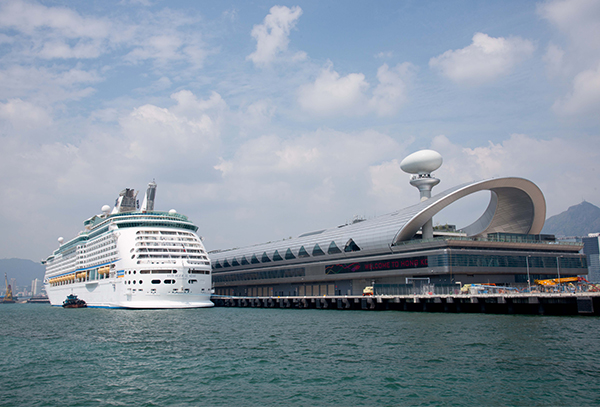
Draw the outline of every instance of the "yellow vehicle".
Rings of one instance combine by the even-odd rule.
[[[363,289],[363,296],[373,296],[374,294],[374,287],[372,286],[368,286]]]
[[[589,283],[585,278],[581,277],[564,277],[562,278],[551,279],[539,280],[534,280],[534,283],[539,285],[548,286],[552,286],[558,284],[572,282],[584,282],[589,284]]]

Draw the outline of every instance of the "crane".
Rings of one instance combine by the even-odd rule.
[[[8,284],[7,274],[5,272],[5,283],[6,289],[3,301],[1,302],[6,303],[12,303],[16,302],[13,300],[12,292],[12,289],[10,284]]]

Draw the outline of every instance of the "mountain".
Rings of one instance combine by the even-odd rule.
[[[12,278],[16,279],[16,283],[17,287],[26,287],[30,289],[32,280],[36,279],[43,280],[45,268],[41,263],[37,263],[29,260],[13,258],[11,259],[0,259],[0,275],[3,280],[4,278],[4,273],[6,273],[8,278],[9,284]],[[4,281],[0,282],[0,291],[4,291]]]
[[[542,233],[545,234],[553,234],[559,236],[586,236],[590,233],[600,232],[600,208],[588,202],[584,201],[577,205],[569,207],[567,211],[551,217],[546,220]]]

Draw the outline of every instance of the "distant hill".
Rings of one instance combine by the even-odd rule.
[[[569,207],[567,211],[551,217],[546,220],[542,233],[545,234],[553,234],[557,236],[586,236],[590,233],[600,232],[600,208],[588,202],[584,201],[577,205]]]
[[[41,263],[37,263],[29,260],[13,258],[11,259],[0,259],[0,277],[1,275],[0,291],[4,291],[4,273],[6,273],[10,284],[11,278],[15,278],[17,287],[26,287],[29,289],[31,286],[31,282],[36,278],[40,280],[43,280],[45,268]]]

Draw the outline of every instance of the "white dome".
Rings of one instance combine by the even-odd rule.
[[[170,214],[172,215],[177,213],[178,212],[174,209],[170,209],[172,210],[169,210],[169,214]]]
[[[110,206],[108,205],[103,205],[101,209],[103,213],[108,213],[110,210]]]
[[[59,244],[62,244],[64,242],[64,238],[63,237],[59,237],[58,240]]]
[[[441,166],[443,161],[442,157],[438,152],[431,150],[420,150],[404,158],[400,164],[402,171],[412,174],[428,174],[436,170]]]

